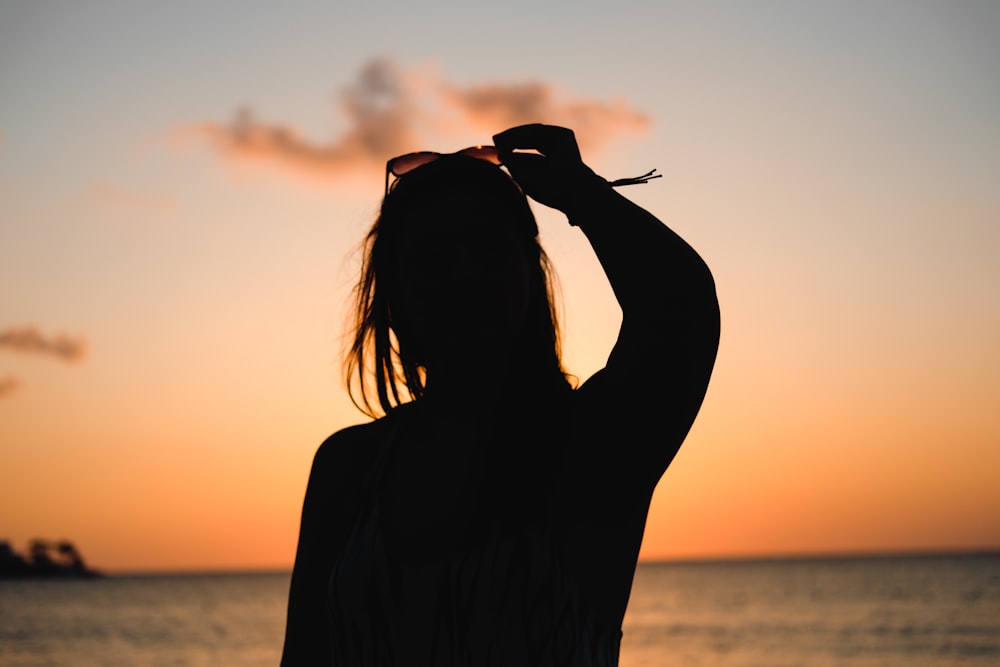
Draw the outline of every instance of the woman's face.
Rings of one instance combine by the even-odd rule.
[[[468,372],[476,372],[476,355],[489,355],[489,363],[504,363],[503,358],[510,353],[524,325],[529,299],[530,269],[524,246],[512,222],[503,218],[502,213],[483,205],[481,197],[465,194],[443,201],[426,201],[413,208],[407,218],[401,221],[396,239],[395,274],[391,312],[393,327],[402,347],[427,369],[429,378],[439,369],[460,369],[464,364]]]

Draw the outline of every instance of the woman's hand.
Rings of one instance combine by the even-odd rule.
[[[583,163],[573,131],[563,127],[539,124],[530,124],[511,128],[494,136],[493,140],[502,160],[514,179],[527,195],[538,202],[561,211],[569,215],[575,204],[579,202],[581,191],[598,183],[607,186],[606,181],[598,176]],[[514,152],[527,150],[536,152]]]

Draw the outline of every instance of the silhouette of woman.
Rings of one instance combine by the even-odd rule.
[[[622,625],[652,491],[684,439],[702,402],[718,348],[719,314],[712,275],[697,253],[661,222],[614,191],[612,185],[648,180],[652,175],[609,184],[584,165],[571,129],[527,124],[494,136],[495,145],[448,155],[416,153],[390,161],[381,213],[369,235],[358,296],[356,336],[346,372],[356,378],[356,403],[375,417],[374,398],[386,416],[336,433],[318,448],[308,484],[290,593],[283,665],[392,666],[537,666],[605,667],[617,664]],[[565,213],[591,242],[624,313],[620,335],[605,367],[575,390],[563,372],[545,258],[526,196]]]

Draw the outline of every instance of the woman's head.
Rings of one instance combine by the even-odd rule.
[[[383,200],[380,215],[365,240],[361,279],[357,287],[354,338],[346,369],[354,402],[369,415],[405,402],[401,383],[412,398],[418,398],[441,377],[464,375],[466,379],[503,384],[503,373],[518,372],[522,383],[534,378],[557,378],[565,384],[559,359],[558,336],[546,256],[538,243],[536,222],[524,194],[505,172],[487,161],[461,156],[444,156],[399,178]]]

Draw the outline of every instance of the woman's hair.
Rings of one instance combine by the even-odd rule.
[[[400,343],[393,326],[391,305],[397,297],[398,283],[396,273],[399,230],[405,225],[421,223],[416,210],[426,211],[435,202],[457,196],[481,198],[484,211],[514,228],[529,271],[527,314],[514,351],[521,386],[568,388],[569,384],[561,365],[559,336],[553,286],[554,274],[549,261],[539,243],[537,226],[525,195],[509,176],[498,167],[484,160],[461,156],[444,156],[400,177],[383,199],[379,216],[363,242],[361,276],[354,293],[353,340],[345,362],[345,376],[352,401],[360,410],[373,417],[388,413],[401,404],[425,395],[426,371],[418,357]]]

